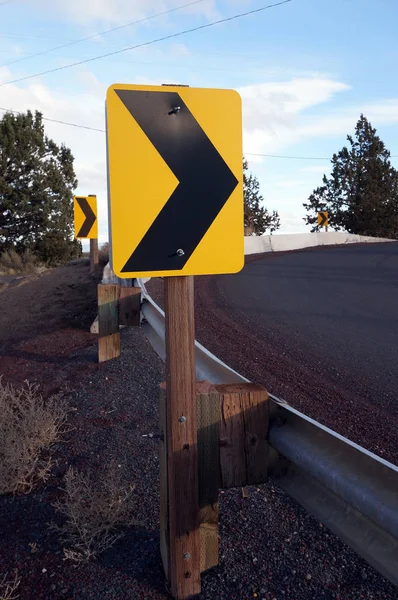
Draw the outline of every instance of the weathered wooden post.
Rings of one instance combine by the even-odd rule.
[[[200,592],[200,545],[199,522],[197,437],[196,412],[196,388],[194,314],[194,284],[193,277],[166,277],[164,281],[165,301],[166,333],[166,434],[167,475],[169,575],[172,593],[178,599],[188,598]]]
[[[90,239],[90,273],[94,275],[99,262],[98,244],[98,240],[99,239],[95,238],[94,239]]]
[[[97,289],[98,293],[98,359],[99,363],[107,361],[116,358],[120,355],[119,307],[120,284],[99,284]]]

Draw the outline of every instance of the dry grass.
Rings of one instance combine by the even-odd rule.
[[[15,600],[20,597],[16,592],[20,584],[20,579],[18,576],[18,572],[19,571],[15,570],[14,577],[8,578],[7,574],[0,578],[0,600]]]
[[[99,265],[100,267],[104,267],[109,261],[109,246],[108,241],[101,246],[101,247],[99,251]]]
[[[0,494],[29,493],[35,484],[48,480],[53,462],[51,451],[51,446],[60,439],[60,435],[65,431],[65,425],[68,409],[66,403],[58,396],[53,396],[45,401],[38,392],[38,386],[30,385],[27,381],[22,389],[16,389],[8,384],[3,384],[0,378]]]
[[[36,256],[29,250],[19,253],[12,249],[11,250],[5,251],[0,254],[0,274],[7,275],[11,275],[23,273],[26,274],[35,273],[43,269],[43,265],[41,265]]]
[[[65,476],[65,485],[63,498],[54,504],[55,510],[65,518],[64,523],[60,526],[53,523],[50,527],[59,533],[64,546],[64,557],[75,562],[84,562],[96,557],[109,548],[124,535],[123,526],[132,525],[133,496],[134,486],[124,484],[119,471],[111,467],[99,477],[92,472],[85,474],[70,468]]]

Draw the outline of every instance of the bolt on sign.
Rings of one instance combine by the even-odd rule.
[[[75,237],[78,238],[94,239],[98,238],[97,202],[96,196],[74,196],[74,221]]]
[[[328,227],[328,212],[326,211],[320,211],[322,212],[318,212],[318,216],[317,220],[318,222],[318,226],[323,226]]]
[[[148,86],[115,84],[108,89],[106,103],[107,122],[108,192],[112,267],[116,275],[122,278],[138,276],[172,276],[229,273],[240,271],[244,262],[242,142],[241,98],[236,91],[228,90],[191,88],[186,86]]]

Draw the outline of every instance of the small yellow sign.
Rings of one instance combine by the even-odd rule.
[[[318,226],[322,227],[323,226],[328,227],[328,212],[326,211],[320,211],[322,212],[318,212]]]
[[[202,89],[178,86],[113,85],[108,89],[106,105],[107,120],[109,213],[112,268],[118,277],[195,275],[238,272],[244,265],[242,142],[241,98],[234,90]]]
[[[76,196],[74,199],[74,217],[75,237],[80,238],[93,239],[98,238],[97,202],[96,196]]]

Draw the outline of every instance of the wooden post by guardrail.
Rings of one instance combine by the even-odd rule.
[[[98,342],[98,359],[100,363],[120,356],[120,343],[119,320],[118,301],[119,303],[120,286],[117,284],[98,284],[98,331],[99,335]]]
[[[93,238],[95,239],[90,239],[90,273],[95,275],[96,269],[99,263],[98,242],[98,238]]]
[[[138,326],[140,322],[141,292],[141,288],[125,287],[118,284],[98,284],[98,335],[99,333],[98,346],[99,362],[107,361],[120,356],[121,351],[120,338],[120,326]]]
[[[268,476],[268,435],[269,419],[268,414],[269,408],[267,391],[261,386],[250,383],[245,384],[217,385],[216,388],[219,394],[220,426],[220,461],[221,487],[227,488],[265,483]]]
[[[120,286],[119,301],[119,324],[123,326],[140,326],[141,295],[141,288],[137,287],[130,287]]]
[[[213,385],[206,381],[198,381],[196,385],[197,445],[198,462],[199,524],[200,557],[198,566],[200,573],[217,565],[219,560],[218,500],[219,488],[228,488],[265,483],[268,477],[268,415],[269,407],[267,391],[261,386],[252,384]],[[171,537],[170,526],[169,481],[170,473],[167,469],[169,453],[166,414],[166,384],[162,384],[160,398],[160,538],[162,560],[167,579],[171,579],[172,556],[170,550]],[[175,594],[176,598],[188,597]]]
[[[196,392],[198,460],[200,538],[200,571],[203,572],[217,565],[219,561],[218,497],[219,493],[220,464],[219,441],[219,395],[215,387],[208,382],[197,382]]]

